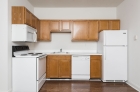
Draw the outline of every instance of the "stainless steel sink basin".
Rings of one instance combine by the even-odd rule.
[[[53,52],[53,54],[68,54],[70,52]]]

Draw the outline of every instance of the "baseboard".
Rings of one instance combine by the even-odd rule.
[[[128,82],[126,82],[127,84],[139,92],[140,92],[140,87],[139,87],[136,85],[132,83]]]

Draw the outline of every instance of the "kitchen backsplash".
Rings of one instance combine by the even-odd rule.
[[[51,33],[51,41],[49,42],[43,41],[45,42],[41,41],[40,41],[36,43],[34,43],[34,47],[30,42],[29,45],[31,49],[40,50],[58,50],[62,48],[64,50],[97,50],[97,42],[92,41],[78,42],[72,42],[71,39],[71,33]]]

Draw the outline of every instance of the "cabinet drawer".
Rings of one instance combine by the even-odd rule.
[[[92,55],[91,54],[90,59],[98,60],[101,60],[101,56],[99,55]]]
[[[50,59],[71,59],[71,55],[48,55],[47,58]]]
[[[66,55],[66,59],[70,59],[71,61],[71,55]]]
[[[58,59],[71,59],[71,55],[58,55]]]
[[[57,59],[58,57],[58,55],[48,55],[47,58],[50,59]]]

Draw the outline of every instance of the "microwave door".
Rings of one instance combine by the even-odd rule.
[[[36,42],[37,42],[37,34],[38,33],[34,32],[33,41]]]
[[[32,32],[27,32],[27,41],[29,42],[33,42],[34,40],[33,41],[34,35],[34,33]]]

